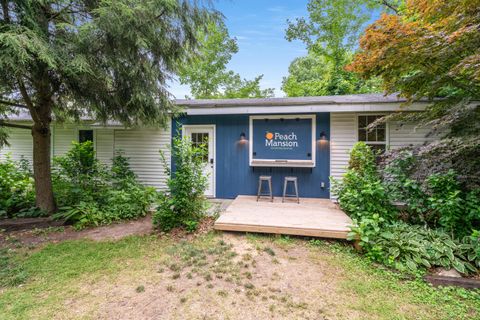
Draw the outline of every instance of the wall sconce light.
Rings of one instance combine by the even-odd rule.
[[[242,141],[246,140],[246,134],[243,132],[241,132],[240,137],[240,141]]]
[[[327,140],[327,136],[325,132],[326,131],[322,131],[320,134],[320,140]]]

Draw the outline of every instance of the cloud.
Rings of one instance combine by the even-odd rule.
[[[267,8],[267,11],[274,12],[284,12],[288,9],[286,7],[282,6],[275,6]]]

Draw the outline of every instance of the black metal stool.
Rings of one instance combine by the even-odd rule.
[[[297,181],[297,177],[290,176],[286,176],[284,179],[284,183],[283,194],[282,202],[284,202],[286,197],[296,197],[297,199],[297,203],[299,203],[298,186]],[[295,194],[286,194],[287,186],[288,182],[294,182]]]
[[[271,176],[260,176],[259,179],[258,189],[257,196],[257,203],[261,196],[269,196],[272,203],[273,201],[272,184],[272,180]],[[269,192],[267,193],[262,193],[262,185],[264,181],[268,183]]]

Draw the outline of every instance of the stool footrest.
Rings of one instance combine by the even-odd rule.
[[[270,197],[270,201],[273,202],[272,182],[271,176],[259,176],[258,188],[257,195],[257,203],[259,199],[259,198],[263,196],[267,196]],[[262,189],[263,182],[267,182],[268,188],[268,193],[264,193]]]
[[[297,177],[288,176],[284,178],[284,184],[282,202],[284,202],[286,197],[291,198],[296,197],[297,201],[298,204],[299,202],[299,201]],[[295,190],[295,194],[287,194],[287,187],[288,183],[293,183],[293,185]]]

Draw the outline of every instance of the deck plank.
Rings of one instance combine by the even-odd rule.
[[[266,199],[261,199],[258,203],[255,196],[238,196],[230,205],[226,210],[216,221],[214,226],[215,230],[269,233],[310,236],[317,237],[346,239],[352,223],[352,220],[334,204],[329,199],[305,198],[300,198],[300,205],[290,200],[282,204],[281,198],[275,198],[273,203]]]

